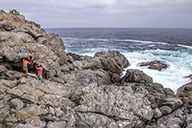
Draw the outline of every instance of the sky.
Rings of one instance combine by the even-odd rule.
[[[39,24],[44,28],[56,28],[87,27],[110,27],[133,28],[192,28],[192,0],[0,0],[0,9],[7,12],[12,9],[15,9],[25,16],[27,20],[28,19],[34,21]]]

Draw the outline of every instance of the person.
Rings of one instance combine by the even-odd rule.
[[[31,63],[26,59],[28,58],[24,58],[23,61],[23,69],[25,73],[25,77],[29,78],[28,77],[28,69],[27,65]]]
[[[44,83],[44,79],[42,77],[42,72],[43,70],[42,65],[38,64],[36,66],[35,64],[36,70],[37,68],[38,74],[37,75],[42,82],[41,85]]]
[[[46,71],[43,67],[43,75],[45,79],[48,79],[48,75],[47,70]]]
[[[29,62],[33,63],[34,57],[34,55],[29,55],[29,51],[28,53],[28,58]]]

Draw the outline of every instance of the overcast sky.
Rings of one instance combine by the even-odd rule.
[[[0,0],[0,9],[4,10],[7,12],[11,9],[16,9],[28,19],[36,22],[40,24],[43,28],[76,27],[138,27],[173,28],[192,28],[192,0]]]

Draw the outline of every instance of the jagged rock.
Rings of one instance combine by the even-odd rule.
[[[17,10],[13,9],[14,10],[10,10],[9,13],[16,15],[20,15],[20,14]]]
[[[9,37],[9,39],[7,41],[0,44],[0,51],[3,51],[6,59],[5,61],[8,63],[8,68],[13,68],[22,69],[22,58],[27,57],[27,52],[32,49],[33,49],[33,53],[35,54],[35,61],[36,61],[44,65],[44,69],[45,68],[49,70],[57,69],[60,64],[59,63],[59,57],[53,52],[45,46],[41,44],[37,44],[29,35],[23,33],[19,33],[11,32],[12,33],[2,32],[4,33],[0,33],[0,35],[3,35],[0,38],[5,38]]]
[[[163,69],[169,68],[168,67],[167,63],[166,65],[165,62],[161,61],[153,60],[155,61],[147,62],[140,63],[137,65],[142,66],[146,66],[150,69],[152,69],[160,71]]]
[[[114,73],[113,75],[112,73],[111,80],[113,83],[120,83],[121,82],[121,78],[119,74]]]
[[[144,83],[152,83],[153,81],[151,77],[146,74],[142,71],[135,69],[136,70],[132,69],[128,69],[125,75],[122,79],[122,82],[129,82]]]
[[[67,58],[66,54],[64,50],[65,50],[64,42],[63,41],[59,36],[60,35],[54,34],[47,34],[46,36],[38,38],[38,42],[39,42],[46,46],[54,52],[60,59],[60,63],[62,66],[65,62],[66,64]]]
[[[22,101],[17,98],[13,99],[10,101],[14,106],[15,104],[15,109],[17,110],[21,110],[22,109],[24,105]]]
[[[179,127],[177,128],[187,127],[189,125],[190,128],[191,116],[191,111],[189,111],[189,108],[181,107],[183,108],[180,108],[176,110],[169,114],[163,116],[156,120],[158,121],[154,122],[147,127],[152,128],[160,128],[158,127],[167,128],[173,128],[177,127],[175,128]]]
[[[167,95],[175,97],[175,94],[173,90],[169,88],[165,88],[164,90]]]
[[[110,51],[110,50],[106,52],[98,52],[95,54],[93,59],[97,59],[96,60],[98,59],[100,61],[101,65],[105,71],[106,70],[111,71],[113,73],[122,73],[123,69],[124,68],[128,66],[129,64],[129,63],[125,56],[116,51]]]
[[[160,110],[163,115],[168,114],[172,112],[172,109],[170,107],[166,106],[162,106],[161,108],[160,106]]]
[[[178,89],[177,90],[177,95],[180,99],[181,97],[181,99],[185,105],[191,104],[192,102],[192,83],[190,83],[192,82],[188,83],[182,86]]]
[[[178,108],[183,105],[183,103],[180,99],[176,98],[168,98],[164,100],[166,101],[161,104],[164,106],[168,106],[172,108],[174,110]]]
[[[103,121],[100,125],[96,124],[97,121],[101,122],[102,118],[97,118],[97,115],[100,114],[111,119],[116,119],[120,121],[120,122],[116,122],[117,126],[122,125],[122,127],[125,127],[133,123],[135,118],[139,119],[143,118],[145,120],[149,120],[151,119],[153,114],[151,108],[148,103],[150,102],[142,96],[145,96],[147,92],[141,93],[134,93],[129,91],[127,92],[123,87],[113,86],[115,85],[105,86],[98,86],[95,84],[93,84],[84,88],[83,89],[83,95],[85,104],[80,105],[76,107],[75,108],[76,111],[84,115],[89,112],[92,116],[91,117],[95,119],[92,123],[87,120],[82,118],[81,120],[85,122],[86,122],[92,126],[105,126],[107,122]],[[121,121],[123,121],[124,119],[124,123],[121,124]],[[143,123],[142,121],[139,123]],[[140,124],[136,124],[134,125],[138,125]]]
[[[6,75],[7,69],[3,66],[0,65],[0,79],[2,79],[6,77]]]
[[[77,60],[73,62],[74,68],[79,69],[102,69],[106,71],[109,71],[113,73],[121,74],[123,70],[123,68],[127,67],[129,64],[129,63],[125,56],[124,56],[118,52],[116,51],[110,51],[110,50],[106,52],[100,52],[96,53],[94,57],[93,58],[89,60],[85,59],[81,60]]]
[[[66,126],[66,121],[61,121],[63,122],[49,122],[47,126],[47,128],[65,128]]]
[[[46,123],[41,121],[42,120],[37,119],[32,122],[24,124],[20,124],[15,127],[17,128],[42,128],[46,127]]]
[[[192,114],[188,114],[190,115],[187,115],[186,120],[186,126],[187,124],[186,128],[191,128],[192,124]]]
[[[157,108],[153,110],[153,116],[154,118],[158,118],[162,116],[162,115],[161,111]]]
[[[67,53],[67,56],[73,57],[71,58],[76,61],[76,60],[80,60],[78,61],[83,60],[89,60],[93,58],[89,56],[83,56],[73,53]]]
[[[68,83],[66,84],[70,84],[70,86],[77,86],[82,87],[82,86],[84,87],[92,83],[96,83],[100,85],[103,84],[109,84],[111,83],[110,79],[110,75],[106,72],[102,70],[92,70],[88,69],[86,70],[81,70],[73,71],[69,74],[63,75],[64,80]]]

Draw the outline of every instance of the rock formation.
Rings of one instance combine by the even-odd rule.
[[[150,128],[179,127],[191,127],[192,113],[190,91],[190,84],[180,88],[176,96],[170,88],[165,88],[160,84],[154,83],[151,77],[141,71],[132,69],[127,70],[126,75],[121,78],[123,69],[129,65],[128,60],[120,53],[116,51],[97,52],[94,57],[82,56],[70,53],[66,54],[64,43],[58,35],[54,34],[48,34],[37,24],[27,20],[17,10],[12,10],[8,13],[1,10],[0,13],[0,126],[2,125],[19,128],[96,128],[141,128],[145,127]],[[45,81],[46,85],[40,85],[41,81],[36,78],[34,72],[29,70],[32,74],[26,79],[22,70],[22,59],[27,56],[28,51],[35,54],[35,61],[42,64],[47,71],[49,78]]]
[[[137,64],[140,66],[146,66],[150,69],[161,71],[163,69],[167,69],[168,67],[168,66],[165,62],[161,61],[153,60],[155,61],[148,62],[144,62]]]

